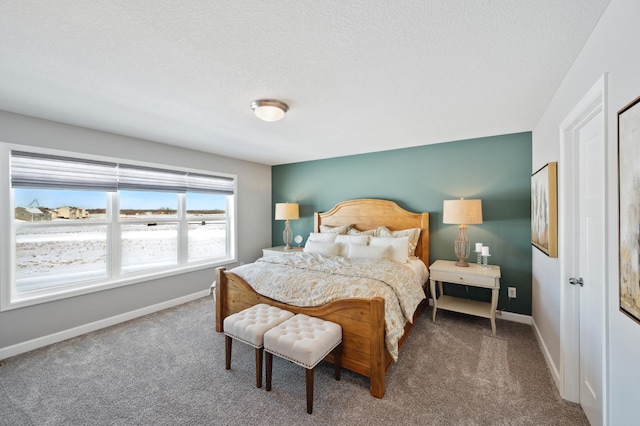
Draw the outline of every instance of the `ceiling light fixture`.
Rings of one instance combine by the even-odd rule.
[[[281,101],[273,99],[260,99],[252,102],[251,107],[254,111],[257,117],[265,121],[271,122],[276,121],[282,119],[289,108],[287,104]]]

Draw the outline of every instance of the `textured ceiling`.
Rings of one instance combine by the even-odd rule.
[[[179,1],[165,0],[1,0],[0,5],[0,109],[271,165],[532,130],[610,0],[376,0],[358,1],[332,0],[228,1],[204,0]],[[265,97],[286,101],[291,108],[282,121],[271,123],[259,121],[250,110],[250,101]]]

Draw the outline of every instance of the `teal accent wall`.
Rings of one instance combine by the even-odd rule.
[[[275,166],[272,169],[272,202],[297,202],[300,206],[300,220],[290,221],[294,236],[299,234],[306,238],[313,229],[313,213],[327,211],[340,201],[361,198],[375,198],[392,200],[409,211],[430,213],[431,262],[440,259],[456,260],[453,247],[458,231],[457,225],[442,224],[443,199],[481,198],[483,208],[483,225],[468,225],[467,234],[473,247],[477,241],[489,246],[491,252],[490,263],[500,265],[502,273],[500,296],[498,309],[531,316],[532,250],[530,242],[530,182],[532,158],[532,133],[525,132],[388,151]],[[273,246],[282,245],[284,222],[273,220],[272,240]],[[469,298],[490,301],[490,290],[469,288]],[[449,285],[444,292],[466,297],[466,287]],[[517,288],[517,298],[507,303],[507,289],[510,285]],[[468,261],[476,261],[475,252]]]

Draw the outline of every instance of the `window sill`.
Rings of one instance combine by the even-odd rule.
[[[3,297],[0,312],[2,312],[39,304],[97,292],[164,278],[196,271],[215,268],[222,266],[226,266],[237,262],[237,259],[232,258],[218,259],[214,262],[196,264],[159,272],[151,273],[139,273],[134,276],[124,278],[106,283],[92,284],[85,285],[81,287],[76,286],[72,289],[64,290],[58,289],[57,291],[46,294],[30,294],[17,296],[12,300],[8,297]],[[209,287],[211,283],[206,283],[205,289]],[[214,278],[212,274],[212,283]]]

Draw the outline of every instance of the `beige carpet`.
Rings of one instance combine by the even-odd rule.
[[[187,304],[8,359],[0,369],[0,425],[297,425],[368,425],[385,424],[408,425],[588,425],[580,406],[564,401],[559,397],[530,326],[498,320],[496,337],[491,334],[489,321],[440,311],[436,323],[431,322],[429,308],[421,317],[387,377],[387,392],[383,400],[370,397],[367,378],[344,370],[341,381],[334,381],[332,365],[321,363],[316,369],[314,414],[305,414],[304,369],[274,357],[273,391],[254,388],[254,349],[239,343],[233,345],[232,371],[224,370],[224,336],[214,331],[214,309],[212,298],[204,298]]]

